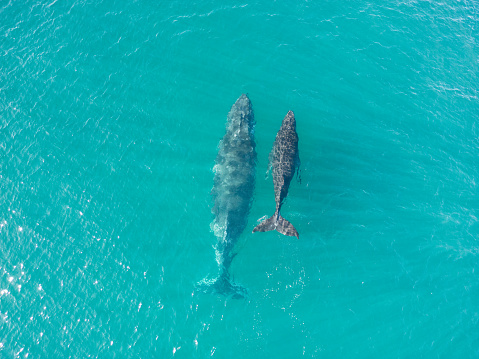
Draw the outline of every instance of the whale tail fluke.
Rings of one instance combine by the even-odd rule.
[[[230,278],[230,276],[227,270],[223,269],[218,277],[214,279],[208,280],[206,278],[199,282],[196,286],[196,291],[206,293],[215,294],[219,294],[236,299],[243,299],[247,297],[247,290],[243,287],[239,285],[234,283]]]
[[[293,225],[288,221],[282,217],[280,213],[276,212],[273,216],[263,221],[254,228],[252,232],[263,232],[275,230],[285,235],[290,236],[296,236],[299,240],[299,235],[297,231]]]

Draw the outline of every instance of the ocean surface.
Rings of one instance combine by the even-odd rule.
[[[476,0],[412,1],[231,1],[1,0],[0,9],[0,358],[479,358],[479,97],[479,4]],[[246,229],[237,244],[230,275],[249,292],[245,300],[194,291],[198,281],[218,275],[212,208],[213,167],[229,109],[242,92],[249,95],[255,112],[257,161],[255,194]],[[272,215],[275,209],[272,177],[265,178],[269,153],[281,122],[290,109],[296,114],[302,182],[293,181],[282,214],[299,230],[299,239],[274,232],[250,233],[260,217]]]

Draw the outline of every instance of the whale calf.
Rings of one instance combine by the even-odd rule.
[[[216,256],[219,266],[219,276],[215,279],[201,281],[196,288],[200,291],[218,293],[235,298],[242,298],[247,294],[246,290],[242,287],[233,283],[230,278],[229,268],[235,255],[234,248],[236,243],[246,226],[254,191],[256,155],[254,135],[255,120],[251,102],[247,95],[243,94],[236,101],[229,112],[227,118],[226,133],[219,144],[219,148],[214,168],[214,185],[211,193],[214,201],[214,206],[212,211],[215,216],[212,227],[217,238],[217,243],[215,248]]]
[[[284,201],[287,196],[290,183],[296,171],[299,179],[299,170],[300,162],[298,148],[298,136],[296,132],[296,123],[293,111],[289,111],[283,120],[281,127],[276,136],[272,150],[269,156],[269,162],[268,173],[272,166],[273,172],[273,179],[275,196],[276,208],[275,212],[273,216],[263,221],[254,228],[252,232],[262,232],[275,230],[285,235],[299,237],[298,232],[292,224],[281,216],[280,211]]]

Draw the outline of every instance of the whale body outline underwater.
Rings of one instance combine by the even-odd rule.
[[[256,147],[254,136],[255,119],[251,102],[247,94],[242,94],[231,107],[227,117],[226,133],[220,141],[214,168],[214,185],[211,192],[214,203],[212,211],[215,216],[211,226],[217,238],[217,242],[215,247],[216,257],[219,267],[219,275],[213,279],[204,279],[197,284],[196,290],[207,293],[214,293],[237,298],[246,298],[247,290],[243,287],[233,282],[229,270],[232,261],[236,254],[234,247],[246,226],[253,199],[255,185]],[[299,168],[300,164],[298,146],[298,136],[296,132],[296,122],[293,111],[289,111],[283,120],[281,127],[276,136],[269,158],[268,172],[273,168],[273,179],[276,207],[274,215],[264,220],[254,228],[252,232],[262,232],[275,230],[285,235],[299,237],[297,230],[292,224],[281,216],[280,211],[287,196],[290,183],[296,172],[299,180]]]

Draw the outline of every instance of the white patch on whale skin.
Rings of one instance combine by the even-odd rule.
[[[210,227],[214,234],[216,238],[221,238],[225,236],[226,227],[225,224],[221,225],[219,224],[215,221],[213,221],[210,225]]]
[[[269,217],[266,215],[264,215],[264,216],[258,219],[257,222],[261,222]]]
[[[217,262],[219,266],[220,265],[222,264],[223,260],[222,252],[220,251],[215,247],[215,254],[216,262]]]

